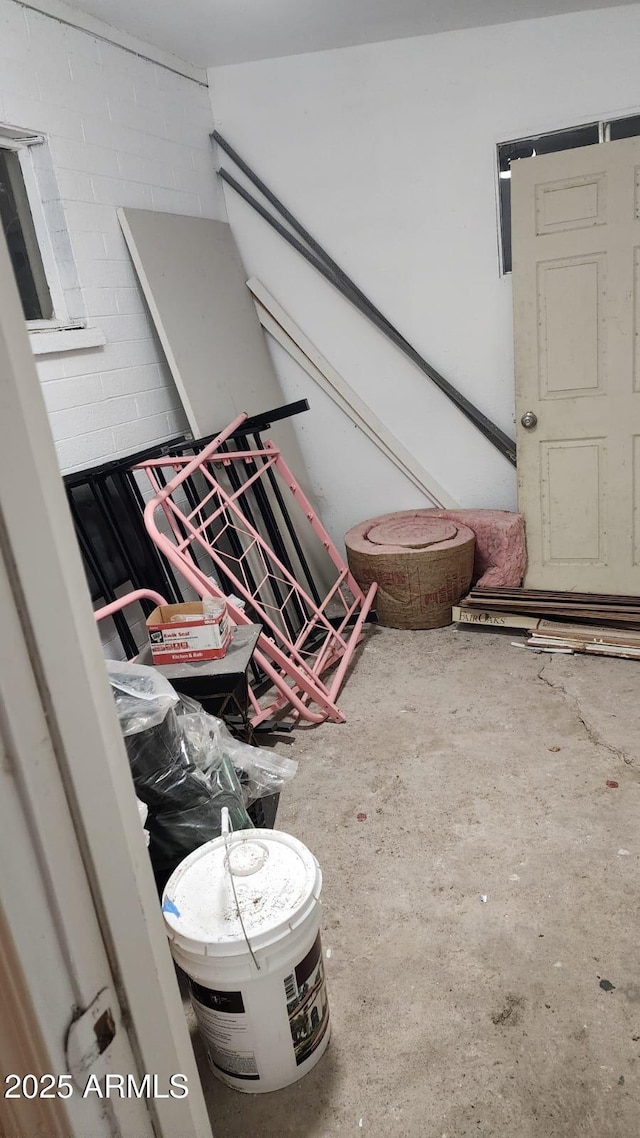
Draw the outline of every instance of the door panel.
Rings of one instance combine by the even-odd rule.
[[[545,262],[538,265],[537,295],[537,313],[540,332],[539,355],[539,381],[540,398],[593,393],[604,389],[604,369],[606,350],[606,325],[604,321],[604,301],[606,290],[606,263],[601,253],[597,255]]]
[[[564,440],[560,443],[542,443],[543,503],[543,542],[545,559],[549,564],[578,560],[584,563],[603,564],[606,559],[604,546],[606,486],[606,448],[604,439],[588,440]],[[581,524],[576,533],[572,532],[572,521],[576,512],[581,518]],[[571,487],[571,494],[564,493],[567,487]]]
[[[518,161],[512,164],[513,269],[519,507],[525,516],[529,565],[525,582],[528,587],[601,592],[640,593],[640,294],[640,141],[636,138]],[[520,419],[529,410],[536,418],[535,427],[525,430]]]

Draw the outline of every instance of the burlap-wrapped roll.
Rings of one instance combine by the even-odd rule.
[[[352,528],[345,537],[349,568],[361,588],[366,591],[373,581],[379,583],[375,602],[380,624],[390,627],[412,629],[438,628],[452,622],[451,609],[470,588],[474,559],[475,535],[470,528],[449,520],[434,518],[429,510],[395,513],[368,520]]]

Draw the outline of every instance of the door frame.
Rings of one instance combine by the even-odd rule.
[[[172,1074],[186,1074],[190,1091],[186,1098],[154,1098],[147,1103],[156,1138],[211,1138],[211,1130],[139,818],[129,767],[106,675],[102,651],[19,298],[4,238],[0,236],[0,579],[3,607],[13,625],[13,639],[4,642],[6,691],[13,671],[23,669],[25,678],[12,703],[0,701],[3,751],[11,739],[9,770],[42,879],[46,903],[75,996],[76,1012],[89,1004],[100,979],[95,950],[97,934],[115,989],[124,1034],[137,1069],[131,1074],[156,1073],[163,1091]],[[4,901],[13,906],[12,936],[17,957],[28,958],[39,930],[27,928],[16,893],[5,893]],[[131,1132],[131,1103],[111,1101],[111,1134]],[[26,728],[42,712],[44,726],[42,743],[53,762],[39,765],[38,740],[29,744]],[[31,1003],[45,1041],[50,1031],[46,1008],[35,998]],[[79,866],[69,859],[69,835],[79,853]],[[63,805],[68,812],[72,835],[62,833]],[[11,864],[11,849],[5,847],[3,865]],[[28,692],[27,663],[34,684]],[[45,939],[39,949],[47,956]]]

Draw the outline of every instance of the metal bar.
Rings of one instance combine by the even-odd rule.
[[[164,470],[170,461],[157,465],[150,459],[146,472],[158,493],[145,507],[145,522],[150,536],[200,596],[221,596],[220,586],[188,557],[188,541],[181,540],[181,530],[208,553],[212,563],[227,568],[215,537],[218,517],[229,527],[234,525],[244,552],[238,568],[243,575],[234,578],[237,593],[258,610],[263,629],[258,642],[257,665],[267,682],[274,684],[279,694],[269,707],[259,707],[260,692],[255,688],[251,700],[255,713],[254,724],[271,718],[274,711],[290,703],[294,714],[317,723],[318,711],[310,711],[308,704],[316,704],[321,717],[341,721],[344,717],[328,694],[328,688],[319,674],[340,661],[340,675],[343,679],[359,637],[361,625],[356,624],[348,639],[342,633],[361,605],[368,609],[377,586],[373,585],[367,598],[354,582],[353,606],[347,606],[342,590],[343,581],[351,579],[347,567],[286,465],[279,466],[280,451],[270,442],[261,450],[235,452],[224,444],[238,424],[234,423],[188,463],[162,488]],[[298,503],[337,571],[338,584],[330,589],[328,598],[317,606],[280,557],[266,542],[255,522],[266,528],[255,506],[255,487],[274,464],[283,482],[297,498]],[[283,612],[295,592],[306,620],[295,639],[290,636]],[[254,549],[265,572],[253,594],[248,588],[243,565]],[[327,618],[326,606],[338,592],[346,609],[339,627]],[[280,606],[259,599],[265,582],[269,581],[270,599],[275,595],[274,588],[290,587]],[[182,489],[198,470],[205,485],[194,479],[193,493],[201,495],[200,510],[194,508]],[[233,599],[227,598],[230,615],[236,624],[247,624],[251,618]],[[158,529],[159,509],[173,522],[168,533]],[[314,650],[301,652],[301,644],[316,638],[320,638]],[[256,460],[244,471],[233,465],[239,461]],[[214,473],[217,466],[228,473],[222,483]],[[208,486],[218,490],[214,502]],[[240,446],[246,442],[240,431]]]
[[[77,537],[85,563],[85,573],[88,568],[94,578],[98,591],[98,596],[108,601],[116,599],[116,594],[103,571],[72,495],[69,495],[69,502]],[[92,596],[92,601],[98,599]]]
[[[127,544],[123,539],[118,524],[118,519],[112,503],[108,485],[103,478],[91,480],[91,488],[95,498],[101,510],[102,517],[107,526],[107,531],[114,547],[120,555],[128,580],[135,586],[142,586],[144,583],[137,580],[137,572]]]
[[[157,592],[164,592],[164,576],[158,553],[150,540],[142,523],[142,518],[136,507],[126,470],[118,468],[107,478],[107,485],[114,491],[119,508],[122,509],[139,543],[139,550],[131,551],[131,561],[134,566],[136,577],[133,581],[134,586],[142,588],[148,587]]]
[[[272,423],[291,417],[309,410],[309,403],[307,399],[302,399],[282,406],[258,415],[251,416],[246,419],[242,426],[243,432],[250,433],[259,432],[269,428]]]
[[[516,466],[516,444],[494,423],[435,369],[420,354],[397,329],[372,303],[325,253],[321,258],[299,241],[227,171],[221,167],[218,172],[222,180],[233,189],[277,232],[384,334],[440,389],[512,465]],[[286,218],[288,214],[284,206],[278,205],[279,210]],[[302,227],[296,223],[297,232],[307,233]],[[256,175],[250,178],[257,186]],[[221,145],[220,138],[215,131],[216,140]],[[266,192],[258,185],[262,193]]]
[[[161,595],[152,590],[146,589],[138,589],[129,593],[109,604],[97,610],[94,610],[94,619],[98,622],[116,613],[131,604],[145,600],[151,601],[157,606],[163,606],[167,603]]]
[[[173,512],[163,503],[163,508],[167,521],[173,532],[177,542],[179,542],[185,538],[186,532],[179,518],[175,517]],[[156,492],[166,488],[167,482],[163,467],[158,468],[157,477],[154,471],[148,470],[147,472],[150,483]],[[187,552],[197,566],[197,560],[193,552],[190,547]],[[163,460],[165,463],[172,460]]]
[[[98,595],[106,599],[115,599],[115,595],[96,555],[72,492],[68,493],[68,501],[73,520],[77,538],[85,560],[85,574],[88,567],[94,578],[95,583],[99,591]],[[92,595],[92,601],[98,599]]]
[[[423,467],[381,420],[374,413],[371,408],[342,377],[302,331],[257,278],[251,278],[246,284],[253,297],[261,325],[329,396],[344,414],[367,435],[378,449],[419,489],[437,506],[444,508],[459,508],[459,503],[453,499]]]
[[[361,608],[359,615],[352,630],[350,643],[355,647],[359,641],[366,618],[372,607],[377,590],[377,583],[370,585],[365,601]],[[335,700],[338,695],[351,659],[350,655],[344,654],[338,667],[332,678],[330,689],[331,698]]]
[[[110,474],[119,469],[128,469],[138,462],[151,456],[167,453],[172,446],[185,442],[185,434],[180,434],[165,442],[117,459],[65,475],[63,480],[66,487],[73,487],[79,484],[84,484],[89,478]]]
[[[149,543],[157,558],[162,572],[166,579],[172,600],[178,604],[185,600],[172,566],[149,538]],[[128,470],[124,473],[139,514],[138,519],[141,523],[141,531],[148,537],[144,523],[144,516],[145,501],[136,479],[136,474],[134,470]]]
[[[290,559],[289,554],[279,529],[270,503],[262,482],[258,479],[252,488],[257,508],[260,513],[271,547],[293,577],[294,569]],[[300,624],[296,627],[285,609],[288,602],[283,602],[283,596],[278,584],[274,579],[271,584],[275,594],[290,636],[294,637],[299,629]],[[302,625],[306,622],[306,616],[297,593],[294,594],[298,618]],[[239,437],[240,446],[246,449],[250,446],[247,436],[243,435]],[[246,464],[249,471],[258,470],[256,458]]]
[[[273,468],[269,466],[267,476],[275,499],[282,516],[290,538],[298,558],[300,565],[305,576],[312,596],[316,604],[320,604],[321,599],[320,594],[309,566],[296,530],[287,508]],[[254,432],[253,436],[257,449],[263,450],[263,443],[259,432]]]
[[[337,570],[342,570],[344,564],[333,541],[298,484],[291,470],[276,447],[268,441],[265,448],[277,454],[276,467],[309,522],[313,531],[319,539]],[[355,598],[362,596],[362,591],[351,572],[348,572],[346,580],[349,588]]]
[[[320,595],[289,513],[283,499],[281,491],[270,464],[267,473],[274,495],[282,514],[302,569],[309,585],[310,590],[316,604],[320,604]],[[153,458],[140,464],[137,468],[146,471],[150,478],[150,470],[164,468],[168,466],[176,467],[193,462],[192,456],[165,456]],[[231,453],[235,460],[261,458],[268,459],[273,457],[273,449],[263,443],[260,434],[254,434],[257,444],[258,455],[253,450],[235,451]],[[207,462],[207,467],[213,462],[224,464],[224,451],[220,450]],[[189,446],[199,447],[201,439]],[[229,439],[237,437],[238,431],[233,435],[228,435]]]
[[[249,590],[244,582],[237,578],[235,582],[236,589],[250,606],[260,605],[263,609],[258,621],[270,628],[276,639],[289,649],[292,659],[300,670],[313,674],[313,670],[287,638],[288,628],[280,628],[259,597],[259,588],[254,595]],[[159,541],[152,527],[154,509],[167,506],[194,539],[202,541],[201,534],[184,516],[171,498],[162,501],[159,495],[147,505],[145,512],[145,522],[154,541]],[[265,553],[278,569],[286,575],[286,570],[266,544],[254,526],[253,533],[249,533],[254,545],[262,551],[263,561]],[[221,486],[220,490],[222,503],[219,513],[226,507],[230,507],[244,526],[250,525],[236,500],[237,494],[229,497]],[[217,567],[220,561],[220,553],[211,545],[209,555]],[[323,614],[319,618],[331,634],[336,632]],[[186,550],[177,544],[175,551],[178,558],[186,556]],[[313,610],[313,605],[298,584],[298,592]],[[206,574],[197,566],[198,572],[202,580],[206,581]],[[268,580],[269,570],[265,561],[265,567]]]
[[[235,557],[239,565],[244,553],[243,548],[234,526],[230,524],[226,533],[232,552],[231,556]],[[224,467],[232,489],[237,490],[240,483],[239,477],[232,464]],[[256,595],[256,582],[251,568],[247,560],[243,565],[243,570],[252,593]],[[228,442],[221,443],[221,453],[228,453]],[[213,471],[208,471],[209,476],[213,479]],[[256,615],[256,622],[260,624],[260,619]],[[225,508],[223,515],[226,519],[227,513]],[[249,520],[253,525],[250,515]],[[236,482],[234,486],[234,477]]]
[[[86,565],[91,571],[105,601],[112,603],[117,602],[117,597],[103,573],[73,499],[73,492],[69,496],[69,502],[75,526],[77,539]],[[125,655],[129,658],[137,654],[138,648],[125,619],[120,612],[115,612],[113,618],[115,628]]]
[[[182,475],[184,467],[193,461],[193,455],[173,455],[153,458],[139,464],[134,469],[147,471],[156,468],[160,469],[171,467],[178,471]],[[206,460],[207,466],[214,465],[227,465],[230,461],[229,455],[238,460],[248,460],[254,457],[256,453],[252,450],[242,451],[235,450],[227,452],[220,450]],[[265,444],[261,453],[262,457],[268,457],[270,453],[267,449],[267,444]],[[201,444],[192,442],[189,447],[196,450]],[[197,453],[202,454],[202,449]]]
[[[163,500],[170,495],[173,491],[186,477],[190,477],[194,472],[201,468],[202,464],[218,451],[221,444],[243,425],[247,417],[245,413],[241,413],[229,425],[216,435],[204,449],[190,459],[185,468],[175,475],[160,492],[158,500]]]

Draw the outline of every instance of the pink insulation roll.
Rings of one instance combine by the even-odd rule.
[[[423,511],[426,516],[447,519],[467,526],[475,532],[476,540],[473,585],[481,587],[520,587],[524,577],[527,561],[524,518],[520,513],[501,510],[477,509],[431,509]]]
[[[380,623],[390,627],[414,629],[434,628],[451,623],[451,609],[469,589],[473,572],[475,541],[474,533],[469,527],[452,520],[438,517],[436,511],[422,510],[396,513],[369,520],[353,527],[345,537],[349,568],[361,588],[375,580],[378,584],[376,607]]]

